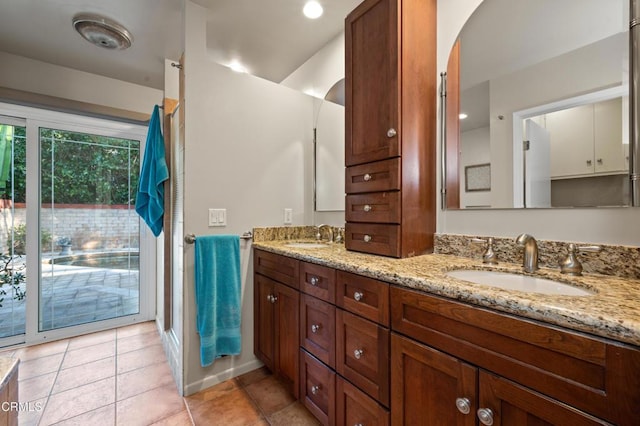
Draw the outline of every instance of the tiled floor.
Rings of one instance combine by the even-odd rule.
[[[0,352],[0,356],[12,356],[20,358],[19,379],[19,402],[30,409],[20,413],[19,425],[126,425],[281,425],[317,425],[316,421],[305,408],[293,399],[267,370],[262,368],[184,398],[180,397],[170,371],[154,321],[21,349]]]

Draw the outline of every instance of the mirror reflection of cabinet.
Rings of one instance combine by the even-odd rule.
[[[607,174],[624,173],[626,168],[623,142],[622,137],[622,98],[609,100],[545,114],[543,122],[551,137],[551,178],[584,176],[596,174]]]

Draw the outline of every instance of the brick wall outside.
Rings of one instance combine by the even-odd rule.
[[[133,207],[121,206],[67,205],[56,205],[52,208],[44,205],[40,213],[43,232],[48,232],[52,236],[50,247],[43,247],[43,252],[60,251],[60,246],[56,244],[57,240],[62,237],[70,237],[72,244],[71,250],[92,251],[135,248],[139,248],[139,232],[140,220]],[[26,221],[26,209],[19,205],[14,208],[0,208],[0,253],[7,253],[9,248],[8,239],[11,229],[18,230]]]

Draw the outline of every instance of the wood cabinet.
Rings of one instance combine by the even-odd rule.
[[[391,288],[391,311],[392,329],[409,337],[392,334],[392,424],[415,424],[410,421],[438,410],[436,424],[474,424],[475,419],[467,420],[456,407],[461,407],[457,399],[467,399],[470,413],[478,417],[491,415],[494,425],[526,424],[581,425],[604,424],[632,425],[637,422],[636,408],[640,402],[640,351],[629,346],[488,310],[404,289]]]
[[[299,389],[298,377],[299,371],[299,293],[296,289],[278,282],[267,276],[256,273],[254,277],[254,353],[282,382],[286,384],[291,394],[297,398]],[[297,260],[257,250],[254,253],[254,264],[269,264],[270,268],[261,268],[262,272],[278,277],[286,276],[293,271],[298,271]],[[283,265],[284,274],[279,270],[278,265]]]
[[[307,409],[324,425],[331,425],[335,424],[335,383],[336,377],[335,372],[301,348],[300,351],[300,399]]]
[[[628,153],[624,150],[622,131],[623,127],[622,108],[622,98],[616,98],[609,100],[580,106],[546,114],[544,124],[550,134],[551,144],[551,177],[555,178],[566,177],[579,177],[597,174],[601,175],[623,173],[628,169],[627,160]]]
[[[341,426],[363,425],[378,426],[385,426],[389,424],[389,411],[344,379],[338,376],[336,380],[336,425]]]
[[[300,300],[300,318],[301,322],[300,331],[300,345],[310,353],[330,367],[335,369],[335,317],[336,313],[335,306],[323,301],[307,295],[303,294]]]
[[[435,219],[436,74],[436,0],[365,0],[345,20],[346,51],[346,89],[345,188],[347,195],[347,218],[345,242],[347,249],[395,257],[408,257],[432,251]]]

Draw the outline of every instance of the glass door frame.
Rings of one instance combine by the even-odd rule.
[[[140,230],[139,313],[116,318],[45,331],[39,331],[39,308],[42,272],[40,238],[40,206],[41,202],[40,173],[40,128],[51,128],[74,132],[87,133],[104,136],[139,140],[142,159],[147,131],[146,127],[139,125],[34,108],[0,103],[0,115],[24,118],[26,122],[26,167],[27,171],[26,182],[26,202],[27,208],[26,221],[28,228],[26,239],[26,267],[28,272],[26,278],[27,291],[26,302],[26,318],[24,342],[27,346],[121,326],[155,319],[156,299],[156,240],[148,228],[141,222]],[[0,345],[20,343],[7,341],[0,339]]]

